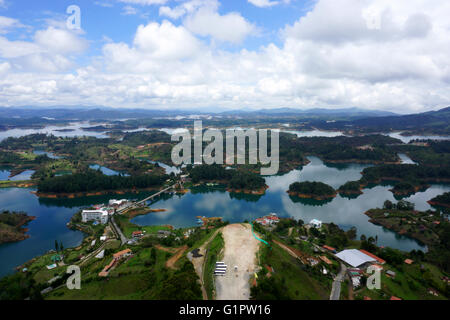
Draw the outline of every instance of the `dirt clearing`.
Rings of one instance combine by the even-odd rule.
[[[257,266],[256,255],[261,243],[253,236],[250,224],[233,224],[225,227],[222,231],[225,244],[224,258],[222,259],[228,267],[227,272],[225,276],[219,276],[215,277],[216,291],[216,300],[248,300],[250,293],[250,286],[249,282],[250,276],[254,273]],[[239,267],[235,272],[235,266]]]

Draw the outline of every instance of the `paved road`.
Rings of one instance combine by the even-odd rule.
[[[121,229],[116,224],[113,216],[112,215],[110,220],[114,228],[119,235],[120,236],[121,244],[123,245],[127,243],[128,242],[128,238],[126,238]]]
[[[330,300],[338,300],[340,299],[341,281],[342,283],[346,274],[347,268],[342,262],[341,264],[341,268],[338,274],[335,278],[332,286],[332,290],[330,296]]]

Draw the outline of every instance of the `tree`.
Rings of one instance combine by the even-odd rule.
[[[360,240],[364,242],[364,240],[365,242],[367,238],[366,237],[363,233],[360,237]]]
[[[58,242],[59,241],[55,240],[55,248],[56,252],[59,252],[59,247]]]
[[[351,240],[357,239],[356,238],[357,234],[357,230],[356,227],[353,226],[350,230],[347,231],[347,237]]]
[[[391,201],[387,200],[384,203],[383,208],[387,210],[391,210],[393,207],[393,203]]]
[[[60,251],[63,251],[64,247],[62,241],[60,241],[60,243],[59,247]]]

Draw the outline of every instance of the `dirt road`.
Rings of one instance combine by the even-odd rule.
[[[258,251],[260,243],[253,235],[249,224],[233,224],[225,227],[222,231],[225,244],[224,258],[222,259],[228,267],[227,272],[225,276],[219,276],[215,278],[216,290],[216,300],[249,300],[250,288],[249,282],[250,276],[254,273],[257,266],[256,255]],[[233,270],[235,266],[239,267],[237,271]]]
[[[191,252],[189,252],[187,256],[189,260],[193,263],[194,268],[200,280],[201,287],[202,291],[203,300],[208,300],[207,294],[203,283],[203,265],[205,260],[206,250],[209,244],[222,229],[220,228],[213,233],[203,245],[198,248],[200,252],[197,252],[203,256],[197,258],[193,258]]]
[[[167,260],[166,265],[167,268],[175,269],[175,263],[182,257],[184,253],[188,248],[187,244],[182,247],[178,248],[176,252],[172,257]]]

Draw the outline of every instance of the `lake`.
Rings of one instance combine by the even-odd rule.
[[[450,140],[450,136],[438,136],[434,135],[428,136],[423,135],[403,136],[400,134],[403,132],[395,132],[391,133],[383,134],[400,140],[404,143],[408,143],[413,140]]]
[[[232,194],[219,187],[195,187],[187,195],[174,195],[164,194],[151,204],[153,208],[163,208],[168,210],[134,218],[133,222],[140,225],[161,225],[170,224],[177,228],[197,226],[197,216],[215,217],[220,216],[232,223],[249,221],[272,212],[282,217],[291,217],[304,220],[306,224],[314,218],[321,220],[326,223],[333,222],[346,230],[354,226],[358,229],[358,235],[378,236],[378,244],[408,251],[415,249],[427,250],[414,240],[400,235],[370,223],[364,212],[372,208],[381,207],[386,199],[396,203],[389,186],[380,186],[364,189],[364,194],[354,199],[338,196],[330,201],[323,202],[290,197],[286,192],[291,182],[311,180],[325,182],[336,188],[350,180],[357,180],[361,177],[360,173],[367,165],[350,164],[326,165],[317,157],[309,157],[311,163],[303,167],[282,175],[267,177],[266,182],[269,188],[264,196]],[[38,218],[28,224],[30,238],[21,242],[0,245],[0,276],[12,272],[15,267],[53,248],[55,240],[62,241],[66,248],[80,245],[83,236],[81,232],[69,230],[66,226],[73,214],[82,208],[95,204],[104,203],[119,196],[110,196],[87,197],[76,199],[39,199],[29,192],[34,189],[0,188],[0,209],[23,211]],[[440,194],[450,191],[450,185],[434,185],[427,189],[405,199],[415,203],[418,210],[426,210],[431,208],[426,201]],[[144,199],[150,193],[137,194],[119,195],[126,199]]]
[[[49,134],[60,137],[68,137],[85,136],[101,138],[108,138],[108,136],[103,132],[86,131],[81,128],[86,127],[93,127],[89,122],[75,122],[68,125],[60,126],[47,126],[43,128],[37,129],[24,129],[18,128],[4,131],[0,131],[0,141],[1,141],[9,137],[22,137],[27,135],[40,133]],[[62,130],[71,130],[69,131],[60,131]]]

